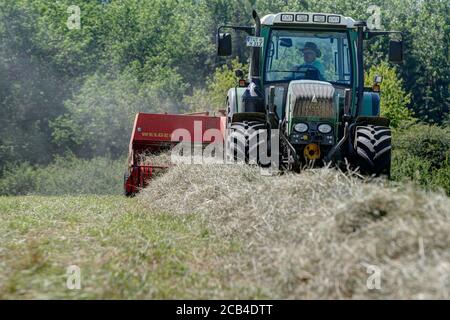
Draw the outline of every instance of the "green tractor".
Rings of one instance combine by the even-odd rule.
[[[341,166],[345,163],[358,168],[366,175],[390,175],[391,151],[391,133],[388,119],[380,116],[380,89],[381,77],[376,77],[372,88],[364,88],[363,42],[377,36],[399,34],[399,39],[389,41],[389,60],[393,63],[401,63],[403,59],[403,45],[400,31],[369,31],[365,22],[335,14],[289,12],[267,15],[262,18],[253,10],[254,26],[221,26],[218,31],[218,56],[232,56],[232,33],[223,33],[223,28],[247,33],[246,45],[251,48],[250,69],[247,79],[242,70],[236,70],[236,75],[240,78],[238,86],[228,91],[227,108],[228,148],[233,157],[242,156],[248,161],[251,150],[261,148],[262,142],[266,142],[270,153],[275,153],[274,143],[268,141],[272,131],[278,132],[279,167],[290,170],[297,170],[307,163],[323,164],[331,162]],[[257,158],[259,165],[268,165]]]

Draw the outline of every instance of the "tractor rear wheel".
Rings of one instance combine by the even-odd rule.
[[[389,127],[370,125],[365,126],[357,126],[355,134],[354,147],[356,152],[357,160],[357,164],[362,172],[361,173],[379,176],[380,175],[385,175],[390,176],[391,158],[391,153],[392,149],[391,142],[391,131]]]
[[[258,121],[243,121],[230,124],[230,130],[228,138],[228,154],[231,159],[235,161],[261,165],[260,156],[261,152],[268,152],[267,151],[267,128],[266,124]],[[264,151],[263,148],[266,148]]]

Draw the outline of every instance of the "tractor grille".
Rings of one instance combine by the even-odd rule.
[[[293,106],[293,117],[315,117],[330,118],[334,117],[333,101],[335,90],[331,84],[318,81],[299,81],[295,83],[291,83],[291,90],[292,94],[291,99]]]

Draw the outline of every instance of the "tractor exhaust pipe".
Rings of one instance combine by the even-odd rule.
[[[255,21],[256,25],[255,32],[255,36],[259,37],[260,36],[261,28],[261,21],[258,14],[254,9],[252,13],[253,18]]]
[[[260,76],[260,72],[259,68],[260,64],[260,48],[252,48],[251,67],[251,74],[252,82],[253,82],[259,85]],[[260,37],[261,33],[261,22],[260,18],[258,14],[254,9],[252,13],[253,18],[255,21],[255,35],[256,37]]]
[[[364,30],[367,25],[366,21],[360,21],[355,24],[357,28],[358,34],[357,46],[358,54],[357,52],[358,75],[357,100],[357,104],[356,117],[359,116],[363,106],[364,90],[364,67],[363,50],[364,34]]]

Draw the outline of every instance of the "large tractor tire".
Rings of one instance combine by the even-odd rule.
[[[391,158],[391,153],[392,149],[391,142],[391,131],[389,127],[370,125],[365,126],[360,126],[356,127],[354,144],[357,160],[357,164],[362,172],[362,173],[376,176],[385,175],[390,176]]]
[[[268,134],[266,124],[258,121],[244,121],[240,122],[231,123],[228,139],[228,155],[230,159],[235,161],[261,165],[259,153],[262,148],[266,148],[267,144],[266,143]]]

